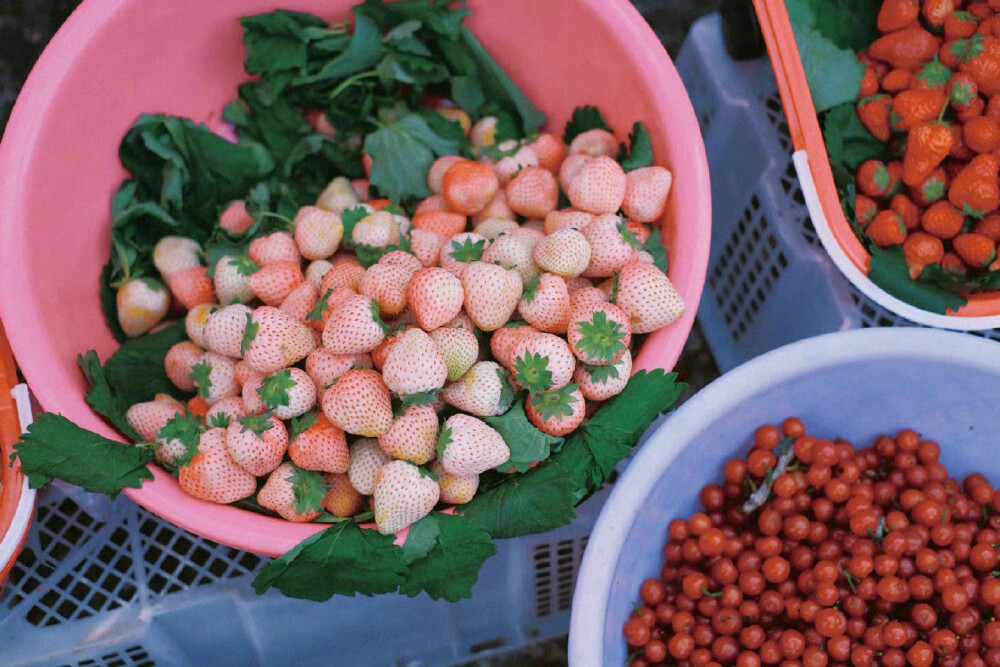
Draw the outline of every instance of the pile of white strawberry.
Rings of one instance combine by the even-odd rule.
[[[157,460],[176,471],[180,485],[192,497],[229,504],[256,494],[257,503],[291,521],[313,521],[325,510],[338,517],[356,516],[370,506],[380,533],[393,534],[423,517],[438,503],[461,504],[473,499],[481,474],[505,464],[511,456],[507,442],[483,418],[504,414],[523,390],[527,417],[541,432],[562,437],[580,426],[590,408],[622,391],[632,371],[631,338],[671,324],[683,314],[684,302],[643,246],[664,211],[671,184],[671,172],[656,166],[625,172],[613,157],[619,146],[611,133],[597,129],[579,135],[568,147],[554,135],[498,147],[507,154],[473,162],[457,156],[441,157],[429,171],[428,186],[435,194],[422,202],[410,220],[387,201],[367,201],[368,181],[333,180],[314,205],[299,209],[293,228],[253,239],[247,256],[220,258],[210,279],[200,246],[191,239],[168,237],[159,242],[153,259],[170,291],[150,279],[133,280],[118,290],[119,319],[131,337],[148,331],[167,313],[171,295],[187,309],[186,330],[190,340],[176,344],[166,356],[166,373],[179,390],[198,394],[186,404],[166,396],[132,406],[126,418],[144,442],[155,443]],[[221,216],[220,225],[237,235],[255,224],[242,202],[233,203]],[[468,130],[476,147],[491,145],[495,119],[484,119]],[[349,247],[370,256],[385,253],[366,270]],[[560,186],[573,207],[556,210]],[[343,239],[347,216],[356,222],[348,239]]]

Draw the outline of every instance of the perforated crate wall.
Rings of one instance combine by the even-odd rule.
[[[875,326],[918,326],[880,307],[855,288],[835,267],[821,244],[810,219],[792,158],[793,148],[770,63],[766,58],[740,63],[730,61],[723,46],[720,19],[715,15],[696,21],[678,59],[678,68],[690,94],[704,134],[713,184],[713,239],[705,292],[698,311],[703,331],[721,369],[726,371],[762,353],[800,339],[844,329]],[[1000,329],[969,333],[1000,340]]]

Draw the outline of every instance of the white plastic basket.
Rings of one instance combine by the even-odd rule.
[[[891,311],[846,279],[822,244],[821,237],[812,223],[806,201],[816,194],[810,180],[800,183],[799,175],[809,173],[804,154],[795,156],[771,64],[767,58],[735,63],[728,56],[723,42],[720,17],[716,13],[695,22],[676,63],[688,90],[703,132],[712,178],[713,202],[713,236],[708,275],[699,313],[702,329],[723,372],[774,348],[804,338],[840,330],[878,326],[916,326],[910,320]],[[1000,328],[968,333],[1000,341]]]

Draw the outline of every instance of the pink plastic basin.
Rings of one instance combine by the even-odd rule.
[[[104,436],[121,438],[85,404],[86,383],[76,364],[77,353],[93,348],[105,359],[118,347],[106,326],[99,304],[99,273],[109,254],[109,200],[127,174],[118,162],[117,144],[139,115],[147,111],[181,115],[216,125],[226,103],[236,97],[237,85],[246,79],[239,17],[281,8],[310,12],[331,20],[345,20],[352,0],[172,0],[166,3],[131,0],[86,0],[59,31],[33,70],[12,114],[0,152],[0,311],[21,369],[42,406]],[[710,186],[704,147],[692,107],[677,72],[654,33],[627,0],[471,0],[469,26],[495,58],[549,118],[549,128],[560,134],[573,109],[580,104],[598,105],[623,138],[635,120],[643,120],[651,133],[658,162],[673,169],[675,182],[665,219],[664,239],[670,253],[670,277],[689,305],[685,318],[652,337],[636,361],[636,369],[673,368],[690,331],[705,279],[710,239]],[[154,467],[155,481],[127,494],[138,503],[176,525],[224,544],[271,557],[282,553],[323,527],[289,523],[235,508],[207,503],[185,495],[170,475]]]

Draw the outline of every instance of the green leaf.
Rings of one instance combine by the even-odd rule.
[[[497,373],[501,382],[501,392],[497,408],[501,415],[505,414],[511,407],[515,399],[515,394],[510,382],[510,373],[504,368],[499,366]]]
[[[333,294],[333,289],[328,289],[316,302],[314,306],[306,316],[305,321],[319,323],[323,321],[323,315],[331,310],[328,301],[329,297]]]
[[[863,162],[884,157],[887,151],[885,145],[873,136],[861,122],[858,116],[854,102],[846,102],[829,110],[823,117],[823,132],[831,164],[845,169],[853,173]]]
[[[291,399],[289,393],[290,390],[295,388],[299,385],[291,376],[290,369],[285,369],[274,374],[266,378],[257,390],[261,400],[267,408],[272,410],[281,406],[288,406]]]
[[[610,127],[607,123],[598,108],[591,106],[582,106],[576,108],[566,126],[564,133],[564,142],[568,145],[579,135],[587,131],[595,129],[600,129],[611,131]]]
[[[14,456],[20,459],[23,470],[28,475],[30,488],[42,488],[57,478],[81,487],[87,492],[104,494],[113,500],[124,488],[140,488],[145,480],[152,480],[154,475],[145,467],[154,459],[152,451],[116,442],[79,427],[61,415],[42,412],[14,448]]]
[[[787,0],[786,6],[794,28],[814,28],[839,47],[857,52],[863,51],[881,35],[877,28],[877,16],[882,3],[873,3],[866,0]]]
[[[840,104],[855,100],[860,92],[860,84],[865,72],[865,66],[857,60],[856,53],[852,50],[841,48],[817,30],[792,25],[815,107],[818,113],[832,108]]]
[[[434,599],[445,599],[451,602],[472,598],[472,590],[484,562],[496,553],[498,548],[484,528],[468,518],[434,512],[412,526],[403,552],[410,571],[400,587],[400,592],[412,598],[425,591]],[[408,551],[409,543],[415,536],[417,545]]]
[[[344,238],[346,242],[350,243],[356,224],[371,214],[364,207],[357,206],[346,210],[342,215],[341,218],[344,229]]]
[[[350,43],[346,50],[323,66],[318,73],[306,80],[307,83],[342,78],[360,72],[373,66],[379,61],[382,53],[382,36],[374,21],[363,13],[355,11],[354,32]]]
[[[902,246],[894,246],[888,249],[881,249],[873,245],[869,249],[871,256],[869,278],[877,285],[890,294],[911,305],[926,311],[943,315],[950,311],[955,312],[967,303],[967,299],[961,295],[950,292],[930,282],[913,281],[910,276]]]
[[[622,145],[618,158],[622,168],[626,172],[655,165],[651,137],[642,122],[635,122],[629,136],[629,147],[626,151],[625,144]]]
[[[477,114],[485,102],[485,96],[481,85],[474,77],[468,76],[456,76],[451,79],[451,99],[457,106],[470,114]]]
[[[665,274],[668,274],[669,262],[667,252],[662,240],[662,227],[656,227],[651,233],[645,244],[644,250],[652,255],[654,265]]]
[[[578,516],[574,507],[577,501],[576,489],[572,476],[561,465],[551,460],[523,475],[511,476],[498,485],[479,493],[460,510],[465,517],[482,525],[493,538],[504,539],[546,532],[571,523]]]
[[[446,450],[447,446],[453,442],[452,437],[452,430],[450,427],[446,426],[440,430],[436,447],[437,457],[442,458]]]
[[[483,420],[500,434],[510,449],[510,459],[496,469],[503,474],[512,471],[523,473],[528,472],[530,464],[548,459],[550,453],[560,445],[564,439],[550,436],[537,429],[527,418],[524,407],[524,399],[517,401],[503,416],[488,417]]]
[[[323,602],[335,595],[353,596],[358,593],[368,596],[396,591],[403,582],[407,571],[402,549],[394,545],[395,535],[380,535],[377,531],[362,529],[353,520],[335,524],[300,543],[284,555],[264,566],[253,581],[254,590],[260,595],[273,587],[290,597]]]
[[[247,53],[245,68],[248,74],[267,74],[287,70],[299,69],[305,66],[308,54],[307,42],[308,38],[307,27],[328,28],[324,21],[314,16],[307,14],[280,10],[270,13],[247,17],[240,19],[244,34],[243,38]]]
[[[412,113],[366,136],[364,144],[365,150],[371,157],[373,162],[370,181],[385,197],[398,202],[410,199],[425,198],[431,194],[427,186],[427,174],[436,157],[458,153],[460,146],[458,142],[442,137],[433,131],[425,119],[418,114]]]

